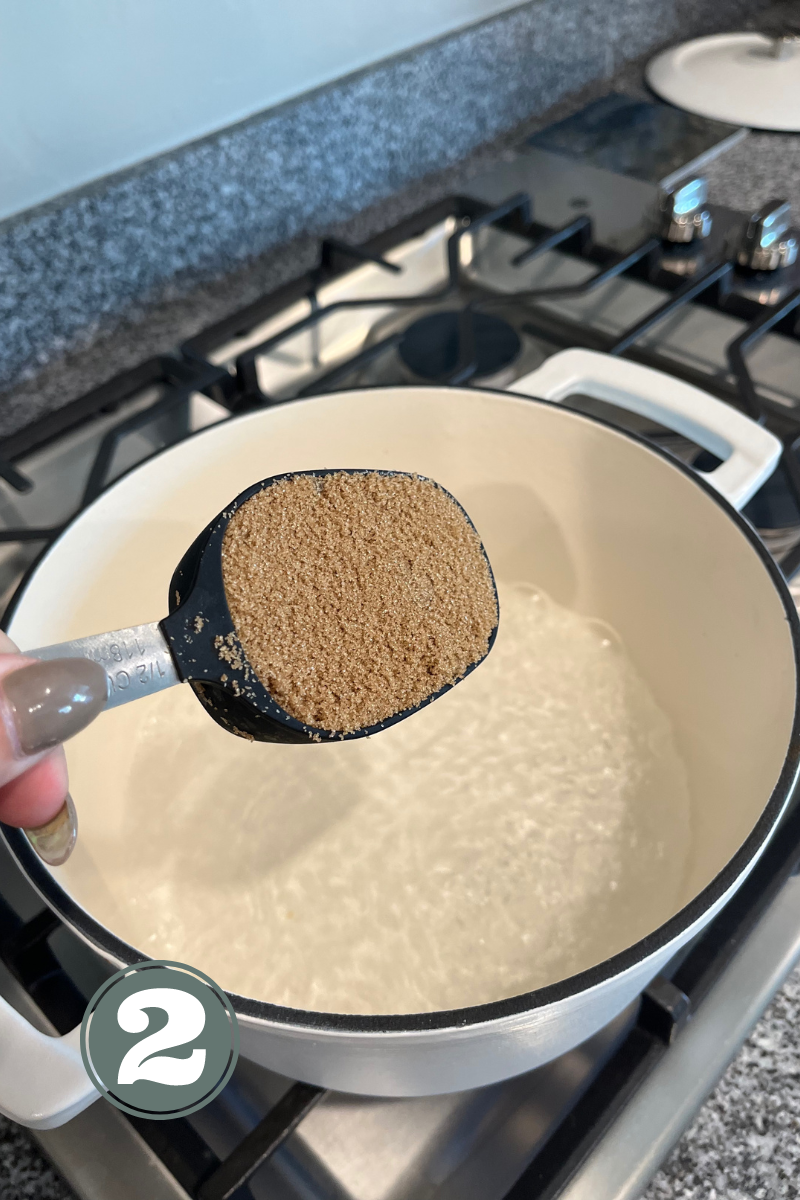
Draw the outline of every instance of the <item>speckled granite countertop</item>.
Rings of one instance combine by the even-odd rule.
[[[783,134],[751,132],[743,141],[712,162],[704,169],[709,181],[710,199],[732,208],[745,211],[754,210],[765,201],[777,196],[791,200],[796,220],[800,219],[800,134]]]
[[[800,968],[791,975],[692,1124],[644,1194],[644,1200],[773,1200],[800,1197]]]
[[[433,201],[459,189],[501,151],[542,125],[626,81],[640,87],[642,63],[662,46],[683,37],[762,20],[767,0],[529,0],[503,15],[344,80],[117,176],[113,176],[0,223],[0,439],[152,354],[168,352],[206,326],[314,265],[324,233],[359,242]]]
[[[0,397],[0,437],[21,426],[20,414],[27,410],[32,416],[63,404],[153,354],[167,353],[202,329],[311,268],[318,261],[319,237],[312,235],[300,237],[241,266],[222,277],[187,290],[175,288],[147,308],[133,306],[109,333],[100,333],[88,347],[68,351]],[[640,73],[646,56],[633,62],[611,80],[597,81],[541,115],[523,122],[510,133],[478,150],[451,168],[431,174],[343,222],[332,223],[326,232],[353,243],[362,242],[429,204],[468,187],[469,181],[522,139],[552,121],[557,120],[612,89],[646,96]],[[776,194],[788,198],[800,216],[800,135],[752,133],[704,169],[710,184],[710,199],[735,209],[753,209]]]
[[[779,1197],[800,1197],[800,967],[784,985],[686,1134],[646,1191],[644,1200],[772,1200]],[[241,267],[223,279],[165,297],[150,309],[133,311],[110,335],[98,338],[91,347],[68,354],[5,397],[16,406],[47,398],[46,409],[57,394],[67,399],[150,354],[169,350],[180,340],[228,312],[243,305],[311,266],[317,253],[317,237],[302,237]],[[421,180],[347,221],[331,227],[330,232],[358,242],[461,186],[522,136],[578,108],[611,88],[642,95],[641,60],[631,63],[617,78],[598,82],[449,169]],[[787,197],[800,214],[800,135],[752,134],[708,167],[711,200],[739,209],[753,208],[774,194]],[[68,1200],[73,1194],[43,1158],[27,1132],[0,1117],[0,1200]]]

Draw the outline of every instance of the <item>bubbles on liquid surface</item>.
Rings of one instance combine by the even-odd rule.
[[[573,614],[528,585],[500,586],[501,620],[496,645],[484,664],[449,694],[406,721],[369,740],[308,747],[250,745],[225,733],[210,721],[186,687],[111,712],[69,744],[70,769],[82,819],[79,849],[62,873],[76,898],[119,934],[153,956],[191,962],[231,991],[299,1008],[366,1013],[426,1011],[473,1005],[530,990],[587,969],[656,928],[679,907],[689,841],[689,793],[668,723],[629,660],[616,633],[602,622]],[[123,783],[112,791],[97,777],[101,738],[119,766]]]
[[[592,618],[585,621],[587,629],[594,633],[599,642],[602,649],[607,650],[621,654],[625,653],[624,645],[619,635],[613,627],[606,622],[598,618]]]

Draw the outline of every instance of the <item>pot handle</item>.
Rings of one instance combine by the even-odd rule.
[[[99,1097],[99,1093],[92,1083],[82,1061],[80,1049],[80,1025],[62,1037],[42,1033],[0,996],[0,1114],[32,1129],[52,1129],[65,1123],[81,1112]]]
[[[575,348],[556,353],[535,371],[517,380],[510,391],[559,402],[571,395],[582,394],[608,402],[651,419],[688,438],[725,461],[711,472],[700,472],[737,510],[741,509],[774,471],[782,451],[779,439],[736,409],[702,390],[664,373],[625,359],[598,352]]]

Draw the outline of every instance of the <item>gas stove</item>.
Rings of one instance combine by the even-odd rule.
[[[203,332],[170,356],[152,360],[0,443],[0,592],[7,600],[36,559],[74,514],[130,466],[200,429],[259,407],[344,389],[416,383],[508,388],[564,347],[581,346],[628,358],[698,385],[769,427],[785,445],[779,470],[745,510],[791,581],[800,563],[800,262],[786,207],[768,197],[759,213],[739,213],[708,203],[704,181],[689,164],[661,179],[620,174],[570,151],[569,137],[558,129],[539,136],[464,189],[360,247],[326,239],[316,269]],[[241,1061],[229,1086],[206,1108],[183,1120],[151,1122],[131,1118],[100,1100],[64,1127],[34,1135],[80,1197],[311,1200],[584,1200],[633,1200],[647,1183],[800,955],[800,807],[794,806],[753,872],[722,913],[650,986],[634,1005],[588,1042],[542,1068],[501,1084],[457,1095],[399,1100],[373,1099],[326,1092]],[[44,908],[9,859],[0,868],[0,991],[42,1029],[62,1033],[79,1024],[87,999],[111,970]],[[595,398],[577,395],[565,402],[636,430],[702,471],[718,461],[689,439]]]

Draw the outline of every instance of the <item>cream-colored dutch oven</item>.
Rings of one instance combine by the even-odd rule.
[[[688,773],[693,804],[691,868],[679,901],[664,924],[580,974],[537,991],[458,1011],[364,1017],[276,1008],[268,995],[235,996],[243,1054],[289,1077],[348,1091],[378,1095],[419,1095],[475,1087],[531,1069],[585,1040],[628,1005],[681,946],[704,926],[741,884],[771,837],[794,788],[798,769],[797,616],[786,586],[758,538],[737,511],[775,467],[780,446],[770,434],[703,392],[631,363],[583,351],[564,351],[514,387],[527,395],[442,387],[403,387],[341,393],[286,403],[221,423],[169,449],[122,477],[72,523],[44,556],[17,599],[8,633],[24,649],[163,617],[170,574],[199,529],[249,482],[285,471],[338,466],[411,470],[435,479],[462,501],[477,525],[499,580],[528,580],[564,604],[613,624],[669,720]],[[0,1005],[0,1110],[34,1126],[58,1125],[95,1099],[78,1054],[78,1030],[56,1040],[38,1033],[5,1004]],[[105,925],[96,918],[86,856],[50,870],[35,856],[22,832],[5,830],[6,841],[33,884],[70,927],[117,967],[148,957],[148,947],[124,940],[132,896],[113,894],[104,910],[119,913]],[[79,736],[67,749],[84,839],[122,831],[160,762],[133,762],[109,723],[88,761]],[[593,395],[652,416],[726,460],[704,477],[635,437],[557,403],[575,392]],[[100,717],[93,730],[120,714],[144,721],[147,700]]]

